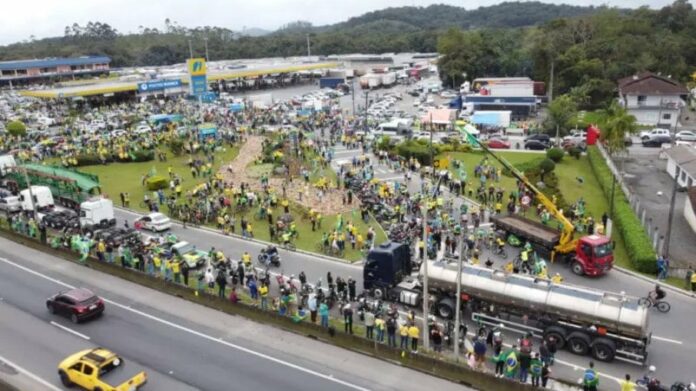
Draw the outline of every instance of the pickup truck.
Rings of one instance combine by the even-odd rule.
[[[104,348],[93,348],[74,353],[63,360],[58,367],[58,373],[62,384],[66,387],[76,385],[84,389],[98,391],[133,391],[143,386],[147,380],[147,374],[143,371],[135,373],[126,370],[124,361],[114,353]]]
[[[161,251],[165,257],[181,257],[187,265],[189,269],[195,270],[203,267],[207,264],[208,258],[208,253],[197,249],[196,246],[185,241],[181,241],[174,244],[166,243],[160,246]]]

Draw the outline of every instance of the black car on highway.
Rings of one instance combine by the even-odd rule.
[[[61,292],[47,299],[46,304],[47,309],[53,314],[60,315],[67,317],[74,323],[78,323],[81,321],[101,315],[104,310],[104,301],[91,291],[85,288],[77,288]]]
[[[94,238],[96,241],[103,240],[108,246],[117,247],[122,244],[128,244],[133,245],[137,244],[141,241],[140,234],[137,230],[131,228],[114,227],[98,230],[94,232]]]
[[[534,134],[530,135],[524,139],[525,143],[526,143],[530,141],[537,141],[548,145],[551,141],[550,136],[546,134],[540,133],[536,134]]]
[[[524,149],[529,150],[546,150],[549,146],[549,144],[538,140],[527,140],[524,145]]]

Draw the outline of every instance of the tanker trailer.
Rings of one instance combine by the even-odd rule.
[[[508,330],[524,334],[528,333],[547,340],[554,338],[559,349],[565,348],[578,355],[591,355],[599,361],[611,361],[617,359],[639,364],[645,363],[651,335],[648,326],[648,309],[634,297],[566,284],[554,284],[547,280],[475,266],[465,265],[462,270],[461,278],[462,306],[470,311],[472,320],[493,326],[503,323]],[[422,302],[423,267],[417,279],[410,275],[410,253],[406,244],[388,242],[374,248],[368,255],[364,264],[363,279],[365,290],[374,296],[415,306]],[[457,262],[428,261],[429,290],[432,312],[443,318],[451,319],[455,315]]]
[[[559,348],[565,347],[574,354],[583,355],[591,354],[598,361],[610,361],[616,359],[643,364],[647,357],[647,349],[651,335],[648,326],[648,307],[640,304],[638,298],[620,294],[565,284],[555,284],[548,280],[481,267],[464,265],[461,276],[461,288],[463,303],[470,309],[472,320],[493,326],[503,323],[507,329],[522,333],[530,333],[535,336],[546,339],[554,338]],[[457,272],[457,264],[444,261],[428,261],[429,288],[435,297],[434,309],[437,314],[450,316],[454,313]],[[421,267],[420,278],[424,274]]]

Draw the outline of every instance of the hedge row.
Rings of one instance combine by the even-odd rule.
[[[154,160],[154,150],[141,150],[130,153],[125,159],[121,159],[118,154],[107,154],[105,157],[105,163],[116,162],[122,162],[126,163],[131,162],[145,162]],[[99,154],[93,153],[84,153],[86,154],[81,154],[76,157],[77,162],[77,166],[83,166],[98,165],[103,163]]]
[[[656,273],[656,254],[651,244],[652,242],[622,191],[618,182],[615,189],[614,210],[614,216],[613,223],[623,239],[629,259],[633,267],[640,272],[649,273]],[[596,146],[590,146],[587,151],[588,158],[593,171],[598,180],[607,200],[611,203],[611,196],[613,176],[602,155]]]

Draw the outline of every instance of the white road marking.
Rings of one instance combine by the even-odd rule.
[[[221,341],[217,338],[158,317],[105,298],[102,298],[105,302],[146,318],[171,327],[213,342],[262,358],[287,367],[327,380],[331,381],[356,390],[365,391],[370,391],[368,389],[333,377],[265,354],[225,341]],[[74,289],[70,284],[64,283],[54,278],[39,272],[35,271],[1,257],[0,261],[24,271],[67,288]],[[59,390],[56,387],[51,389]]]
[[[7,359],[1,356],[0,355],[0,360],[14,367],[17,371],[21,373],[44,386],[48,389],[54,391],[61,391],[62,389],[52,384],[35,374],[18,365]]]
[[[90,340],[90,337],[84,334],[78,332],[72,329],[53,321],[49,323],[65,331],[77,336],[86,340]]]
[[[650,338],[657,340],[665,342],[668,342],[681,345],[684,343],[681,341],[676,340],[663,337],[655,336],[654,335]]]

